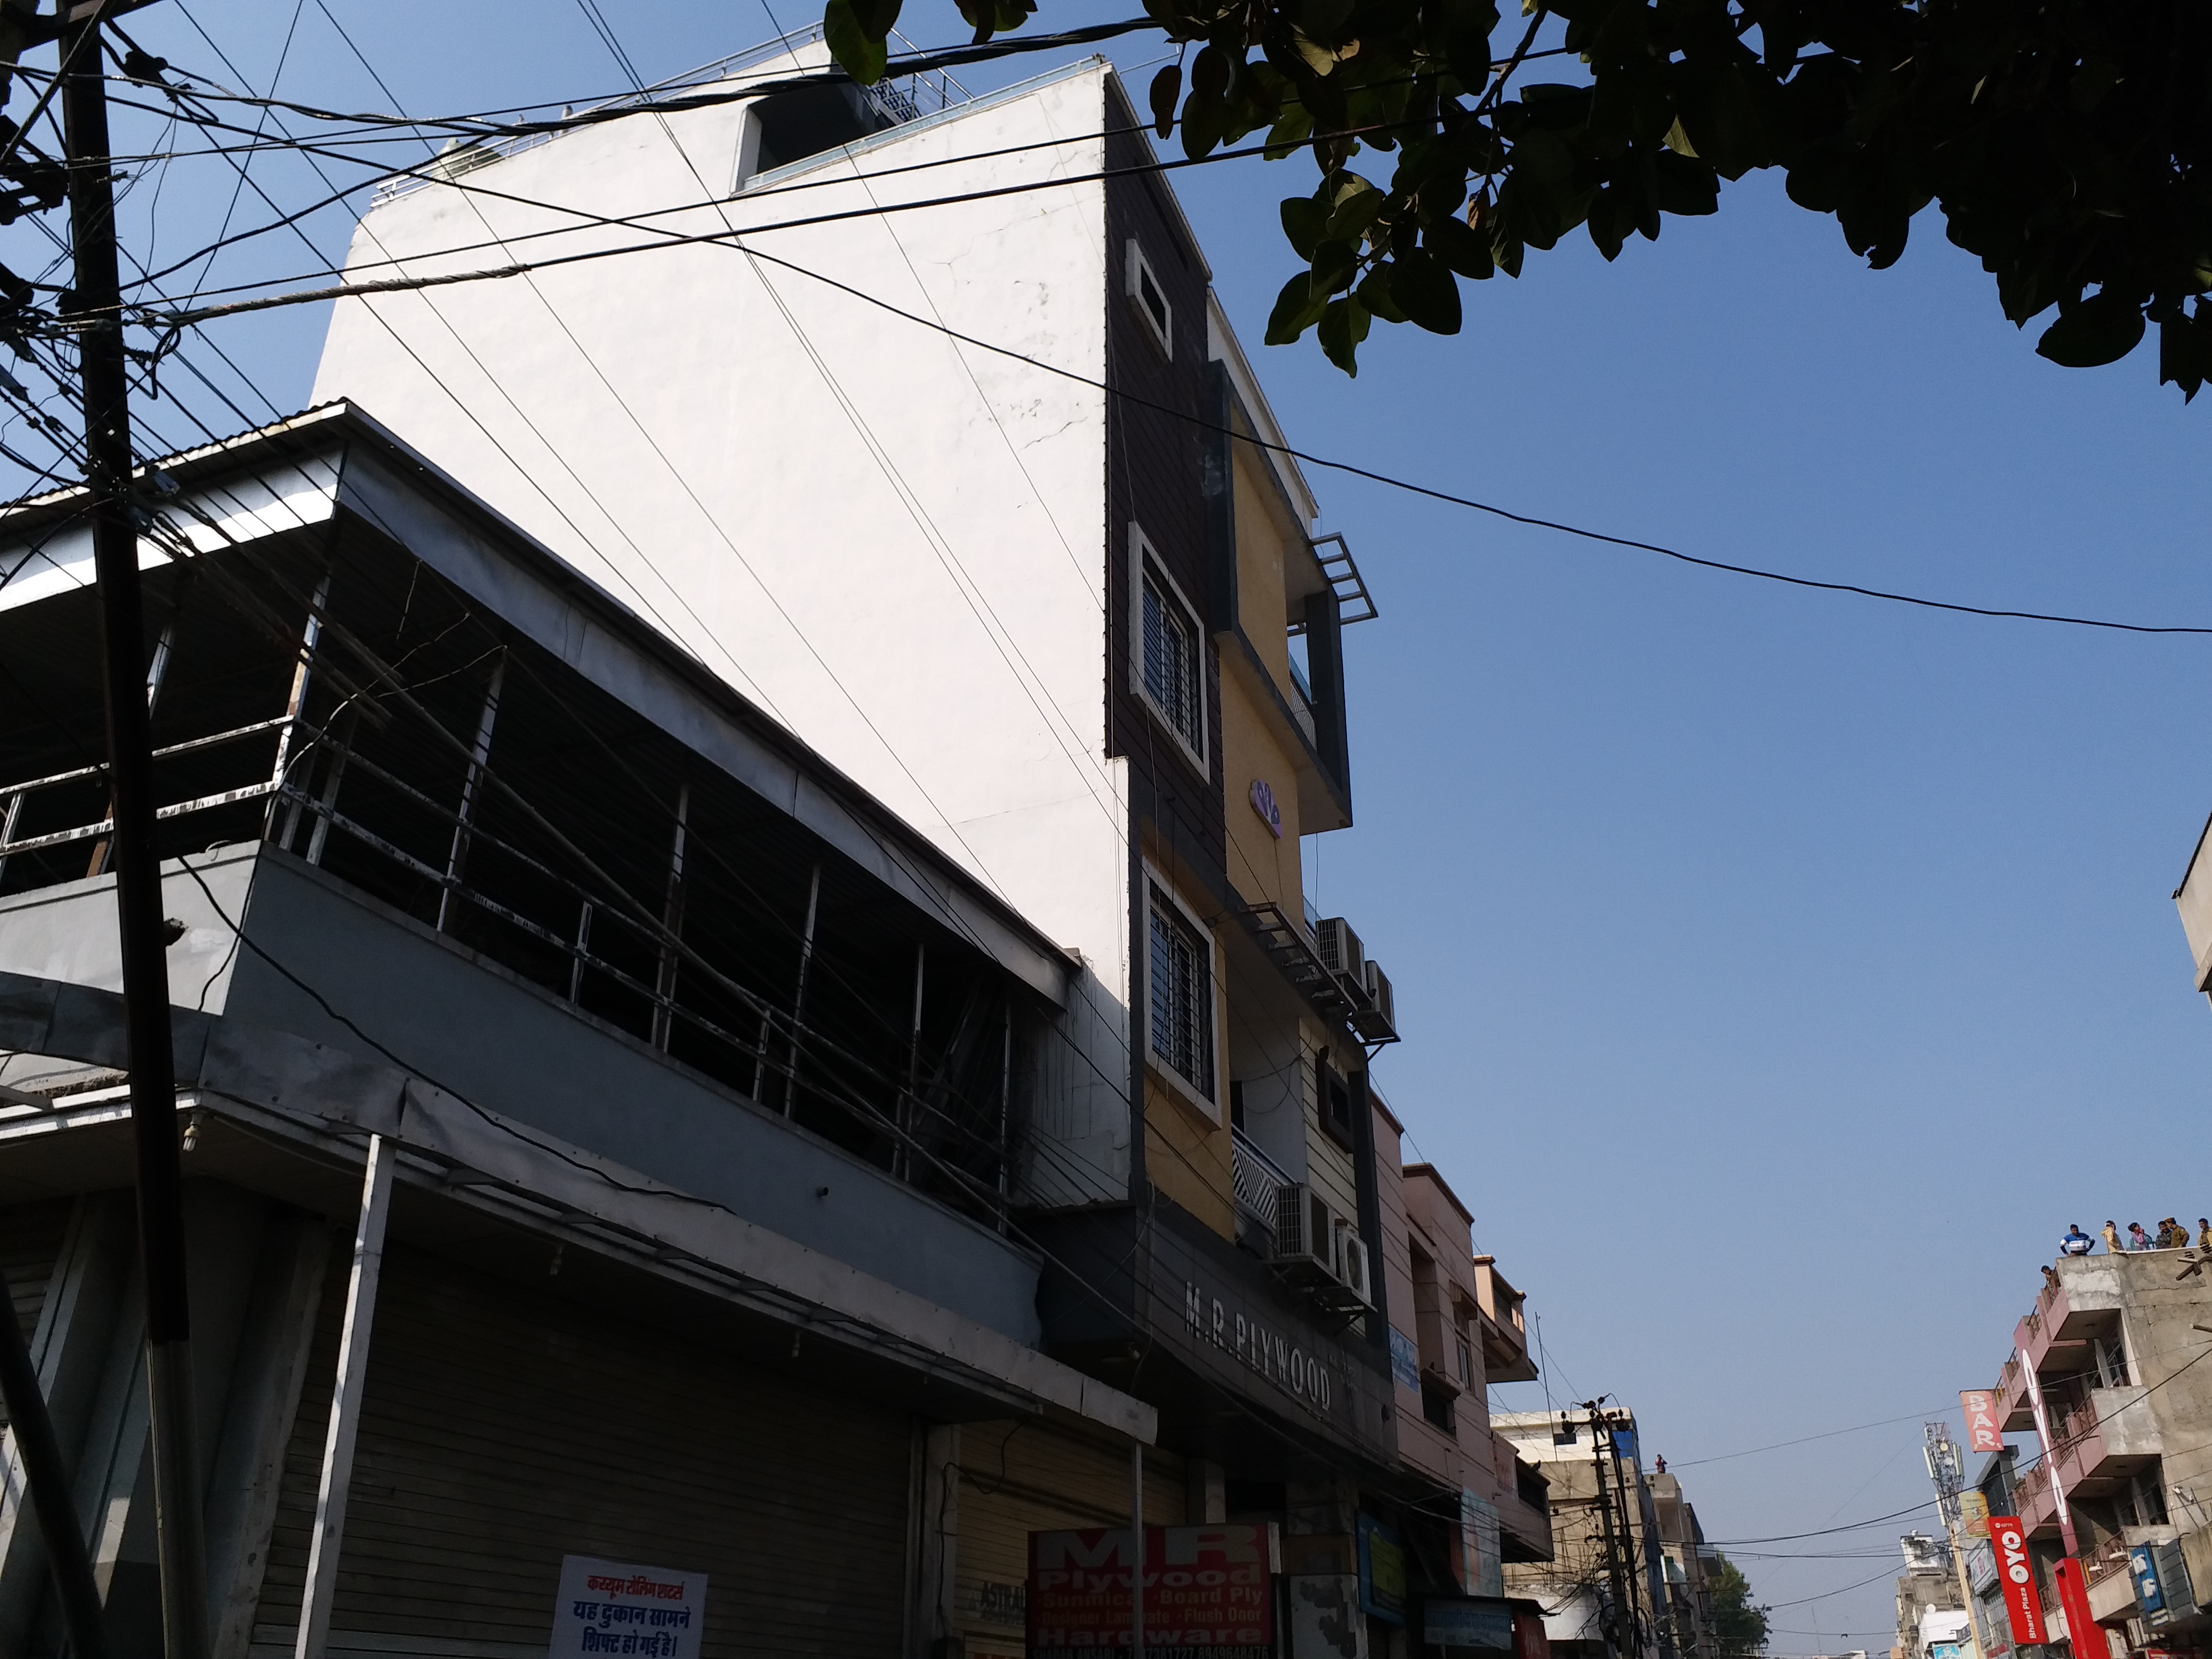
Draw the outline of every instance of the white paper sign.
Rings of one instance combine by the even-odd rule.
[[[697,1659],[702,1638],[707,1575],[568,1555],[563,1560],[548,1659],[580,1659],[580,1656],[622,1655],[644,1659]]]

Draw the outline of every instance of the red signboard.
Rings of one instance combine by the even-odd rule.
[[[1540,1613],[1516,1609],[1514,1616],[1515,1659],[1551,1659],[1547,1633]]]
[[[1274,1639],[1273,1577],[1279,1565],[1278,1541],[1272,1524],[1222,1525],[1145,1528],[1143,1608],[1146,1659],[1173,1653],[1175,1659],[1273,1659]],[[1026,1610],[1028,1659],[1106,1659],[1131,1647],[1131,1534],[1128,1528],[1030,1533]]]
[[[2069,1555],[2058,1562],[2053,1571],[2062,1607],[2066,1614],[2069,1640],[2076,1659],[2105,1659],[2110,1649],[2090,1607],[2084,1571],[2079,1561]]]
[[[1989,1518],[1990,1536],[2008,1616],[2012,1637],[2016,1646],[2041,1645],[2046,1641],[2039,1595],[2022,1524],[2019,1517],[1992,1514]]]
[[[2001,1452],[2003,1449],[2002,1431],[1996,1415],[1996,1394],[1987,1390],[1969,1390],[1960,1393],[1970,1453]]]

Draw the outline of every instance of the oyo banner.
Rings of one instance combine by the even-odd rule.
[[[1997,1418],[1996,1395],[1990,1390],[1966,1390],[1960,1395],[1970,1453],[1996,1453],[2003,1449],[2002,1431]]]
[[[1279,1543],[1272,1523],[1145,1528],[1141,1581],[1146,1656],[1172,1652],[1176,1659],[1273,1659],[1274,1643],[1273,1577],[1279,1569]],[[1131,1646],[1132,1535],[1128,1528],[1030,1533],[1027,1595],[1027,1659],[1104,1659]]]
[[[2041,1645],[2046,1639],[2039,1595],[2021,1521],[2017,1516],[1992,1515],[1989,1517],[1990,1536],[2014,1645]]]

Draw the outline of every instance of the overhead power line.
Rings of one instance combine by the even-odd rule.
[[[1151,162],[900,203],[888,203],[742,228],[695,233],[661,232],[658,240],[476,270],[342,284],[174,312],[137,306],[127,308],[143,320],[163,325],[167,334],[216,319],[287,306],[497,280],[624,254],[687,246],[725,246],[829,286],[908,322],[1194,425],[1310,465],[1510,522],[1611,546],[1653,554],[1697,568],[1821,592],[1842,593],[1917,608],[1995,619],[2027,621],[2141,635],[2212,635],[2212,626],[2148,623],[1966,603],[1741,564],[1698,555],[1668,545],[1535,515],[1249,434],[923,317],[842,281],[737,240],[762,234],[952,205],[1260,155],[1270,147],[1263,143],[1196,158]],[[599,216],[578,212],[579,222],[589,223]],[[1376,130],[1347,129],[1343,137]],[[551,210],[574,211],[541,203]]]

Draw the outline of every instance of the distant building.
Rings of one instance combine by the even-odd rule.
[[[1625,1408],[1498,1414],[1492,1425],[1513,1442],[1519,1458],[1534,1463],[1546,1480],[1552,1524],[1553,1559],[1547,1563],[1507,1565],[1504,1574],[1508,1594],[1529,1596],[1542,1603],[1547,1637],[1557,1659],[1671,1659],[1678,1650],[1657,1504],[1640,1461],[1636,1420]]]
[[[1893,1659],[1962,1659],[1956,1651],[1932,1656],[1928,1648],[1926,1620],[1931,1614],[1951,1620],[1957,1629],[1964,1629],[1967,1615],[1963,1608],[1962,1594],[1947,1539],[1914,1532],[1899,1539],[1905,1567],[1896,1581],[1896,1643],[1893,1649]],[[1957,1637],[1946,1636],[1945,1642],[1955,1648]]]

